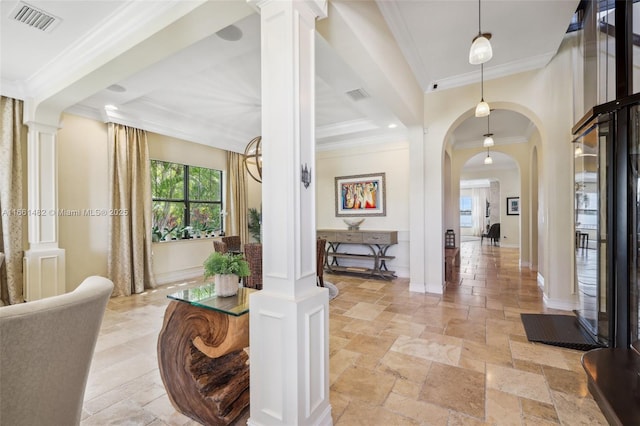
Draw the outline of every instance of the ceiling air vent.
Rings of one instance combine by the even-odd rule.
[[[347,95],[354,101],[358,101],[370,97],[369,95],[365,90],[360,88],[361,89],[356,89],[346,92]]]
[[[53,15],[42,10],[34,7],[23,2],[19,2],[11,13],[11,17],[15,20],[25,24],[33,28],[46,32],[50,32],[61,20]]]

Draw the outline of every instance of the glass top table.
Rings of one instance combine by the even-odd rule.
[[[241,287],[236,295],[225,297],[217,297],[214,283],[209,283],[201,286],[183,290],[167,295],[168,299],[190,303],[192,305],[213,310],[230,315],[236,316],[240,316],[249,312],[249,295],[258,290],[249,288]]]

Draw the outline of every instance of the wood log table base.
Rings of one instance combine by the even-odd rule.
[[[162,329],[158,339],[158,358],[160,374],[170,400],[177,411],[205,425],[229,425],[249,406],[249,374],[248,355],[243,349],[249,345],[249,315],[234,316],[172,300],[167,308]]]

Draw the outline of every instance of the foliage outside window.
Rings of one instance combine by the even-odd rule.
[[[165,161],[151,160],[151,186],[153,210],[153,241],[162,241],[174,239],[197,238],[213,235],[214,232],[220,233],[223,229],[222,212],[224,212],[222,198],[222,171],[208,168],[184,165]]]
[[[470,228],[473,226],[472,209],[472,197],[468,196],[460,196],[460,228]]]

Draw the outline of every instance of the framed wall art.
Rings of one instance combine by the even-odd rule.
[[[335,212],[337,217],[352,216],[386,216],[386,204],[385,173],[375,173],[369,174],[335,177]]]
[[[507,215],[519,215],[520,211],[520,202],[519,197],[507,197]]]

